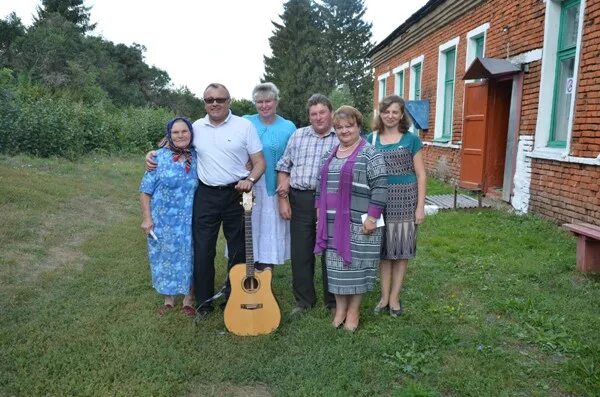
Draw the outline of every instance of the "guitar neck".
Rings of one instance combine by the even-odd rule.
[[[255,272],[253,253],[252,225],[252,211],[244,211],[245,233],[245,242],[246,264],[246,273],[248,277],[254,276],[254,270]]]

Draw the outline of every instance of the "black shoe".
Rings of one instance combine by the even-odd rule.
[[[195,317],[194,321],[197,322],[199,322],[207,320],[211,312],[206,310],[198,310]]]
[[[392,309],[391,306],[389,310],[391,318],[392,317],[398,317],[402,315],[403,313],[402,301],[399,302],[400,306],[399,309]]]
[[[308,311],[308,308],[306,307],[300,306],[296,306],[292,309],[291,314],[293,316],[303,314]]]
[[[378,315],[385,311],[388,311],[389,307],[389,305],[382,307],[378,305],[373,309],[374,314]]]

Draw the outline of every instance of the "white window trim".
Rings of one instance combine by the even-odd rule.
[[[439,46],[438,55],[438,75],[437,79],[436,102],[435,127],[434,132],[434,139],[441,138],[443,134],[443,130],[444,94],[444,81],[446,65],[446,60],[444,54],[445,52],[453,47],[456,47],[455,58],[455,80],[453,98],[454,98],[456,90],[456,60],[458,56],[458,51],[459,37],[457,37]],[[450,142],[452,139],[452,135],[451,133]]]
[[[398,78],[400,73],[403,73],[409,67],[409,63],[407,62],[393,69],[394,78],[395,82],[394,89],[394,93],[399,96],[403,98],[404,96],[404,92],[400,93],[399,90],[400,82]],[[405,78],[404,73],[403,75],[403,81],[405,81],[404,78]]]
[[[385,96],[385,90],[382,90],[382,86],[387,86],[387,79],[390,75],[390,71],[379,76],[378,77],[379,86],[378,93],[378,101],[381,101]]]
[[[580,4],[578,33],[573,78],[575,83],[570,105],[571,109],[568,122],[568,128],[565,148],[553,148],[548,146],[550,135],[554,97],[554,88],[556,75],[557,53],[559,29],[555,27],[560,24],[561,8],[561,2],[551,1],[546,2],[543,49],[542,60],[538,111],[533,152],[531,157],[550,159],[560,161],[568,161],[571,145],[574,110],[578,89],[578,79],[582,42],[583,28],[586,0],[581,0]]]
[[[418,56],[420,57],[415,58],[410,61],[410,69],[409,92],[409,100],[414,100],[415,77],[414,72],[414,66],[421,64],[421,73],[420,78],[422,83],[423,69],[424,55]],[[422,84],[421,85],[421,90],[422,88]]]
[[[467,48],[466,55],[465,70],[467,70],[475,58],[475,39],[483,36],[484,40],[484,45],[483,52],[485,56],[487,33],[488,28],[489,30],[490,24],[486,23],[472,30],[467,33]]]

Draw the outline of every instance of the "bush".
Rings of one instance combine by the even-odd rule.
[[[70,93],[53,93],[43,87],[32,85],[26,82],[15,82],[5,68],[0,73],[0,151],[6,153],[25,153],[43,157],[58,156],[73,159],[94,151],[109,152],[144,152],[155,147],[163,135],[166,122],[174,115],[165,108],[136,107],[120,108],[113,106],[107,99],[91,103],[74,99]]]

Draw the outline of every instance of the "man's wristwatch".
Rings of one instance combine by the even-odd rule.
[[[254,185],[256,181],[256,179],[250,176],[249,175],[246,179],[253,183]]]

